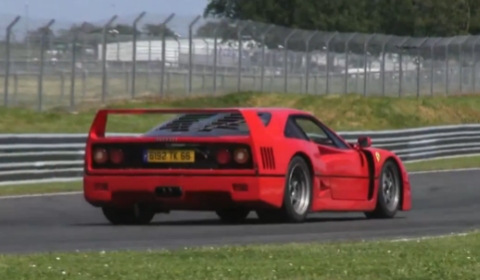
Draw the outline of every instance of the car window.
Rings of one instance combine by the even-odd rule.
[[[345,140],[340,139],[338,136],[331,132],[328,128],[324,128],[325,133],[327,134],[332,141],[336,144],[337,148],[344,149],[350,149],[352,148],[343,141]]]
[[[293,120],[296,125],[305,133],[309,140],[310,140],[318,144],[325,145],[333,145],[333,142],[324,131],[321,127],[318,126],[315,122],[310,119],[306,118],[294,118]]]
[[[317,144],[324,145],[332,146],[341,149],[349,149],[349,147],[339,139],[338,139],[331,133],[319,123],[310,117],[306,116],[292,116],[289,121],[287,125],[286,130],[285,136],[287,137],[298,138],[312,141]],[[293,125],[297,129],[298,133],[292,134],[291,133]],[[297,135],[302,134],[301,137]],[[296,135],[293,137],[291,136]]]
[[[284,131],[284,133],[285,137],[290,138],[302,139],[303,140],[309,141],[309,139],[307,136],[293,120],[292,118],[289,118],[287,121]]]

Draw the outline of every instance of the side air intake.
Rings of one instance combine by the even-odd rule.
[[[273,149],[272,147],[260,147],[261,154],[263,167],[265,169],[270,169],[274,170],[276,168],[275,165],[275,160],[274,156]]]

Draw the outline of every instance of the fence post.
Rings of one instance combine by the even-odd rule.
[[[297,30],[293,30],[293,31],[289,33],[289,35],[285,38],[284,43],[284,92],[287,93],[288,91],[288,42],[293,35],[297,32]]]
[[[270,25],[262,34],[261,36],[262,44],[262,51],[261,53],[262,57],[261,72],[260,91],[261,92],[265,91],[264,90],[264,86],[265,70],[265,60],[266,42],[265,44],[266,39],[266,35],[275,27],[274,25]]]
[[[222,27],[223,27],[225,23],[225,20],[221,20],[215,28],[214,31],[214,47],[213,53],[214,51],[213,64],[213,91],[215,95],[217,92],[217,69],[218,41],[218,32],[221,26]]]
[[[214,48],[213,53],[214,51],[213,64],[213,89],[215,95],[217,92],[217,72],[218,48],[218,32],[222,26],[223,27],[226,26],[227,22],[226,20],[221,20],[215,28],[214,31]]]
[[[463,47],[465,43],[470,37],[471,36],[466,36],[461,43],[459,43],[459,82],[459,90],[461,94],[463,91],[463,57]]]
[[[192,92],[193,74],[193,26],[200,20],[201,16],[197,16],[189,25],[189,60],[188,79],[188,85],[187,94],[189,94]]]
[[[71,49],[72,54],[71,67],[70,80],[71,78],[70,91],[70,111],[73,111],[75,107],[75,87],[76,63],[76,54],[78,38],[78,32],[76,31],[75,30]]]
[[[327,39],[326,44],[326,75],[326,94],[329,94],[330,92],[330,44],[333,39],[340,33],[336,32]],[[315,93],[317,93],[316,91]]]
[[[433,96],[434,80],[434,49],[437,44],[443,39],[441,38],[439,38],[432,44],[431,49],[431,60],[432,60],[430,72],[430,95]]]
[[[251,23],[249,20],[246,24],[241,27],[239,26],[241,25],[237,25],[237,30],[238,50],[238,59],[237,78],[237,92],[240,92],[241,90],[242,67],[243,55],[243,46],[242,33]]]
[[[367,94],[367,54],[369,42],[376,36],[378,35],[374,34],[371,34],[366,40],[364,44],[364,82],[363,95],[366,96]]]
[[[348,80],[349,72],[348,74],[349,67],[348,62],[349,64],[349,44],[352,39],[359,34],[355,33],[348,37],[348,38],[345,43],[345,67],[344,86],[344,94],[347,94],[348,90]]]
[[[104,103],[106,98],[107,90],[107,72],[106,65],[107,45],[107,38],[108,30],[111,26],[113,22],[117,19],[118,15],[114,15],[103,27],[102,38],[102,98],[101,96],[102,103]]]
[[[131,97],[133,98],[135,97],[136,89],[136,65],[137,45],[137,35],[138,37],[137,30],[137,25],[140,20],[145,16],[146,12],[143,12],[134,20],[133,24],[133,28],[132,49],[132,60],[131,73],[132,71],[131,78]]]
[[[54,23],[55,22],[54,18],[47,23],[47,25],[42,28],[41,40],[40,49],[40,60],[38,82],[38,111],[42,111],[43,107],[43,79],[44,67],[45,45],[46,41],[49,34],[50,28]]]
[[[399,97],[401,97],[403,90],[403,52],[404,44],[412,37],[406,37],[401,43],[397,45],[397,48],[401,49],[399,56],[399,82],[398,93]]]
[[[10,64],[11,60],[10,55],[10,43],[11,31],[15,24],[19,21],[21,17],[19,16],[18,16],[7,26],[6,31],[6,38],[5,42],[6,46],[5,51],[5,60],[6,64],[5,67],[4,88],[4,106],[8,108],[8,96],[9,86]]]
[[[417,67],[417,94],[417,98],[421,97],[420,96],[420,84],[421,79],[420,70],[420,60],[421,54],[420,56],[422,46],[430,39],[427,37],[418,45],[417,50],[417,59],[416,63]]]
[[[305,83],[304,92],[307,93],[309,92],[309,84],[310,66],[310,57],[311,59],[310,52],[310,48],[309,48],[311,40],[320,33],[318,32],[320,31],[314,31],[306,40],[306,72]]]
[[[383,42],[381,51],[382,53],[381,72],[381,79],[382,87],[381,85],[382,95],[385,96],[385,55],[386,57],[385,50],[386,46],[394,37],[391,35],[390,35],[387,40]]]
[[[162,58],[161,67],[160,88],[160,96],[164,98],[164,94],[165,74],[165,70],[166,50],[166,25],[174,18],[175,14],[173,12],[167,19],[166,18],[162,24],[161,23],[162,29],[162,47],[161,60]]]
[[[449,49],[450,43],[458,36],[453,36],[455,37],[451,37],[447,42],[445,49],[445,85],[446,95],[448,95],[450,91],[449,90]]]
[[[480,40],[480,36],[478,36],[473,43],[472,48],[472,59],[473,63],[472,72],[472,92],[475,92],[476,88],[476,72],[475,74],[476,68],[476,51],[475,53],[476,47],[477,45]]]
[[[74,34],[71,50],[72,54],[71,67],[71,73],[70,77],[71,81],[70,88],[70,111],[73,111],[75,107],[75,92],[76,70],[76,65],[77,47],[78,37],[80,32],[83,32],[86,22],[84,22],[80,28],[80,29],[75,30],[73,36]]]

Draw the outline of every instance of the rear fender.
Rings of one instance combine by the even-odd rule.
[[[252,155],[257,173],[264,173],[271,174],[276,172],[275,145],[271,144],[275,142],[274,135],[266,128],[257,114],[257,111],[253,110],[242,110],[242,114],[249,128],[250,134]]]
[[[265,127],[261,120],[257,115],[257,111],[253,110],[244,109],[242,113],[249,127],[251,141],[252,151],[258,174],[280,176],[284,176],[287,172],[290,161],[293,156],[298,153],[302,154],[310,159],[309,155],[313,154],[317,149],[304,144],[304,140],[292,139],[285,139],[282,127],[281,134],[274,127],[272,123],[269,127]]]

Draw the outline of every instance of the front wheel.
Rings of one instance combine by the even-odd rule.
[[[303,158],[298,155],[291,160],[286,177],[283,204],[281,209],[258,210],[257,215],[261,221],[269,223],[274,222],[279,222],[300,223],[305,221],[311,205],[312,197],[312,178],[309,167]]]
[[[378,219],[393,218],[396,214],[399,208],[400,202],[401,187],[400,173],[396,165],[392,160],[387,160],[382,169],[379,181],[377,200],[376,208],[371,212],[365,212],[366,217],[372,219]]]
[[[111,224],[118,225],[142,225],[149,224],[152,220],[155,215],[154,211],[148,208],[137,205],[133,206],[135,207],[123,208],[111,207],[105,206],[107,207],[102,207],[102,211],[105,217]]]

